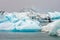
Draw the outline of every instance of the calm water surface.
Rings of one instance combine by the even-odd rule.
[[[0,32],[0,40],[60,40],[60,37],[53,36],[49,36],[47,33],[35,32]]]

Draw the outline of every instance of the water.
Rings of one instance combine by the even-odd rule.
[[[47,33],[35,32],[0,32],[0,40],[60,40],[60,37],[53,36],[49,36]],[[42,24],[41,22],[41,25],[46,25],[48,23],[44,23]]]
[[[50,36],[46,33],[38,32],[0,32],[0,40],[60,40],[60,37],[54,36]],[[47,24],[48,23],[44,23],[43,25]]]
[[[60,40],[60,37],[56,37],[50,36],[46,33],[36,32],[0,32],[0,40]]]
[[[37,32],[0,32],[0,40],[60,40],[60,37],[53,36],[49,36],[47,33]],[[43,25],[49,24],[47,23],[43,23]]]

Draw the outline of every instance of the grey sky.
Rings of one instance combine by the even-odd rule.
[[[9,12],[18,11],[22,8],[23,8],[27,7],[25,8],[34,7],[41,9],[39,10],[44,12],[45,11],[60,11],[60,4],[59,6],[60,0],[0,0],[0,10],[4,10]]]

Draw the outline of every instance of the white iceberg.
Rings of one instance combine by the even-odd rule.
[[[15,14],[15,13],[5,13],[4,16],[6,19],[3,18],[4,20],[2,23],[0,23],[0,30],[12,30],[12,31],[15,30],[16,31],[16,30],[32,30],[33,31],[33,30],[40,30],[41,29],[41,26],[39,25],[41,23],[35,20],[34,22],[32,19],[31,19],[27,15],[24,15],[27,14],[24,12],[22,15],[21,13],[19,14],[17,13]],[[1,19],[0,19],[2,21]],[[24,13],[25,13],[25,14]],[[20,15],[20,16],[19,15]],[[5,20],[6,20],[6,21]]]
[[[2,22],[4,23],[0,23],[0,30],[12,30],[16,27],[13,26],[15,25],[9,22]]]
[[[60,34],[60,20],[56,20],[55,22],[50,23],[46,26],[43,26],[42,29],[43,32],[48,32],[50,36],[51,35],[60,35],[59,32]]]
[[[7,19],[8,20],[12,23],[18,22],[20,20],[16,17],[17,16],[12,13],[6,13],[5,16]]]
[[[31,31],[36,30],[40,30],[41,28],[41,26],[39,26],[39,22],[37,21],[33,21],[27,17],[22,18],[17,24],[16,22],[16,29],[19,30],[33,30]]]
[[[15,28],[13,22],[17,21],[16,20],[13,14],[4,14],[0,16],[0,30],[13,30]]]
[[[6,21],[8,21],[6,17],[5,16],[0,14],[0,23],[2,23]]]
[[[60,19],[60,12],[54,11],[56,12],[48,12],[49,15],[52,21],[54,21]]]
[[[23,17],[28,16],[26,15],[30,12],[20,12],[22,13],[18,12],[13,12],[13,13],[18,19],[22,19]]]

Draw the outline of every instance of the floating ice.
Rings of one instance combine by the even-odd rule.
[[[11,22],[14,23],[19,21],[20,20],[16,17],[17,16],[12,13],[7,13],[6,15],[5,13],[5,17]]]
[[[9,22],[3,22],[5,23],[0,23],[0,30],[13,30],[14,28],[14,24],[13,24]]]
[[[25,16],[27,17],[22,18],[20,21],[15,24],[17,30],[28,31],[34,31],[41,30],[41,26],[39,26],[39,22],[37,21],[32,21],[29,17]]]
[[[13,30],[14,28],[14,24],[12,23],[17,21],[16,20],[13,14],[4,14],[0,16],[0,30]]]
[[[47,32],[51,35],[58,35],[60,33],[59,29],[60,31],[60,20],[57,20],[57,21],[50,23],[46,26],[44,26],[42,27],[42,31]]]
[[[17,14],[19,13],[14,14],[16,13],[7,13],[4,15],[3,22],[2,21],[0,18],[1,21],[0,26],[0,30],[7,30],[18,31],[16,30],[22,31],[20,30],[26,31],[24,30],[28,31],[32,30],[30,31],[36,31],[41,29],[41,28],[38,21],[34,20],[36,21],[31,20],[28,16],[23,13],[24,14],[21,13]],[[19,15],[20,15],[20,16],[19,17]],[[4,20],[4,18],[5,18],[5,19]],[[6,21],[5,22],[5,20],[6,20]]]
[[[13,12],[13,13],[18,19],[22,19],[22,18],[27,16],[27,14],[31,13],[29,12],[20,12],[22,13],[17,12]]]
[[[0,23],[2,23],[8,21],[6,17],[5,16],[0,14]]]
[[[55,12],[57,11],[53,12],[48,12],[49,15],[52,21],[59,19],[60,19],[60,12]]]

